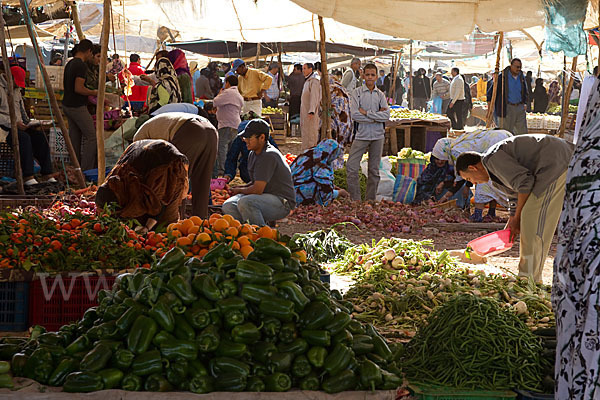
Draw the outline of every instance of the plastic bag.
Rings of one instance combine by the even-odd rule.
[[[406,159],[398,159],[398,176],[404,176],[409,177],[415,180],[418,179],[419,176],[426,167],[427,162],[425,159],[415,158],[410,158]]]
[[[413,202],[415,198],[417,190],[417,181],[409,177],[401,175],[397,175],[393,191],[393,201],[400,202],[405,204],[409,204]]]
[[[377,189],[376,200],[392,200],[395,181],[396,179],[392,172],[392,165],[388,157],[383,157],[380,162],[379,169],[380,180]],[[362,173],[368,177],[368,159],[363,159],[360,164]]]

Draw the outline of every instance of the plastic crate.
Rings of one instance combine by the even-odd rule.
[[[69,163],[70,159],[65,141],[61,130],[57,128],[51,128],[48,135],[49,146],[52,160],[57,163],[63,163],[61,162]]]
[[[29,321],[31,325],[41,325],[50,331],[55,331],[65,324],[80,320],[84,312],[89,308],[97,305],[97,294],[100,289],[111,289],[115,280],[115,276],[101,275],[103,276],[78,274],[76,275],[61,275],[52,277],[44,275],[31,282],[29,294]]]
[[[45,195],[35,196],[37,195],[0,195],[0,210],[12,209],[20,207],[24,207],[33,206],[41,208],[48,208],[52,204],[56,197],[55,196]]]
[[[554,394],[547,394],[535,393],[523,390],[515,390],[518,396],[517,399],[520,400],[554,400],[555,397]]]
[[[0,142],[0,177],[14,177],[14,156],[13,151],[11,145],[5,142]]]
[[[28,326],[28,307],[30,282],[0,282],[0,331],[15,331],[19,332],[27,330]]]
[[[415,399],[428,400],[496,400],[515,399],[517,395],[511,391],[490,391],[462,390],[451,388],[430,386],[421,384],[417,385],[412,384],[408,387],[413,391]]]

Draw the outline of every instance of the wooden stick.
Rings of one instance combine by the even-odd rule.
[[[278,44],[278,57],[277,61],[279,69],[278,78],[278,88],[281,90],[283,87],[283,83],[282,85],[283,79],[283,75],[282,54],[282,44],[280,41]]]
[[[329,115],[329,111],[331,107],[331,99],[327,64],[326,43],[326,39],[323,18],[319,15],[318,17],[320,32],[320,44],[321,66],[321,75],[322,97],[322,115],[321,134],[321,138],[331,139],[332,135]]]
[[[259,41],[257,44],[257,49],[255,61],[255,68],[259,69],[259,61],[261,53],[261,44]]]
[[[105,159],[104,136],[104,106],[106,83],[106,72],[108,45],[110,26],[111,0],[104,0],[103,22],[101,36],[101,59],[99,69],[99,80],[96,110],[96,133],[97,145],[98,167],[98,187],[104,182],[105,176]]]
[[[5,22],[3,16],[0,16],[0,34],[2,61],[5,73],[5,78],[7,85],[7,95],[8,107],[11,124],[12,147],[14,158],[14,172],[16,180],[18,193],[24,195],[25,193],[23,183],[23,179],[19,147],[19,142],[17,122],[17,118],[14,99],[14,83],[11,70],[6,46],[5,27]]]
[[[77,184],[82,188],[85,187],[85,179],[75,152],[59,106],[57,101],[56,96],[46,69],[43,63],[43,58],[37,44],[37,39],[32,26],[31,21],[28,17],[26,23],[29,36],[37,52],[38,65],[48,94],[53,115],[62,133],[72,165],[75,169],[75,175],[77,180]],[[26,0],[20,0],[21,8],[26,14],[28,5]]]
[[[564,137],[564,131],[565,131],[568,114],[569,104],[570,97],[574,83],[574,79],[577,66],[577,62],[578,56],[574,56],[572,63],[571,72],[569,82],[565,92],[565,98],[564,105],[561,111],[561,123],[560,128],[558,133],[559,137]]]
[[[413,69],[412,65],[413,57],[413,43],[411,39],[410,44],[410,49],[409,70],[409,86],[408,104],[408,108],[411,109],[413,108]],[[405,146],[406,148],[406,143]]]
[[[400,55],[396,55],[392,73],[392,77],[390,98],[392,98],[393,99],[392,104],[395,104],[395,95],[396,83],[399,65],[400,63]]]
[[[495,69],[494,73],[493,82],[492,96],[490,102],[488,102],[488,109],[486,119],[486,127],[489,128],[492,126],[493,120],[493,115],[494,111],[497,92],[499,72],[501,55],[504,37],[504,33],[500,32],[498,37],[497,54]]]
[[[79,42],[80,41],[86,38],[83,31],[82,28],[79,16],[78,7],[76,2],[73,2],[71,8],[71,15],[74,23],[78,38]]]

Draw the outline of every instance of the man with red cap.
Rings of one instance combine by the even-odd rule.
[[[52,176],[53,172],[52,164],[48,142],[43,132],[36,129],[33,123],[29,118],[26,112],[21,92],[21,89],[25,88],[25,79],[26,73],[24,69],[19,66],[12,66],[11,70],[14,86],[10,88],[13,92],[15,110],[17,117],[17,123],[21,166],[25,185],[29,186],[39,183],[34,177],[34,157],[41,166],[41,173],[43,178],[49,182],[57,182]],[[7,90],[9,90],[5,72],[0,64],[0,138],[4,137],[5,141],[10,144],[12,143],[11,122],[9,111]]]

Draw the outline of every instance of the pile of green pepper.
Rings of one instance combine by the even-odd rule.
[[[194,258],[186,259],[181,249],[175,247],[150,268],[119,276],[111,291],[99,291],[99,305],[87,310],[79,322],[64,326],[57,332],[42,332],[39,328],[28,338],[0,338],[0,360],[11,361],[12,375],[26,377],[51,386],[62,386],[65,392],[87,392],[117,388],[134,391],[190,391],[196,393],[219,391],[286,391],[292,388],[307,390],[323,390],[330,393],[360,389],[395,389],[402,383],[396,361],[401,353],[401,347],[388,344],[373,327],[351,319],[352,304],[343,301],[339,292],[330,290],[319,281],[318,266],[301,263],[291,255],[290,249],[270,239],[262,238],[255,243],[255,250],[245,260],[224,244],[216,246],[200,261]]]

